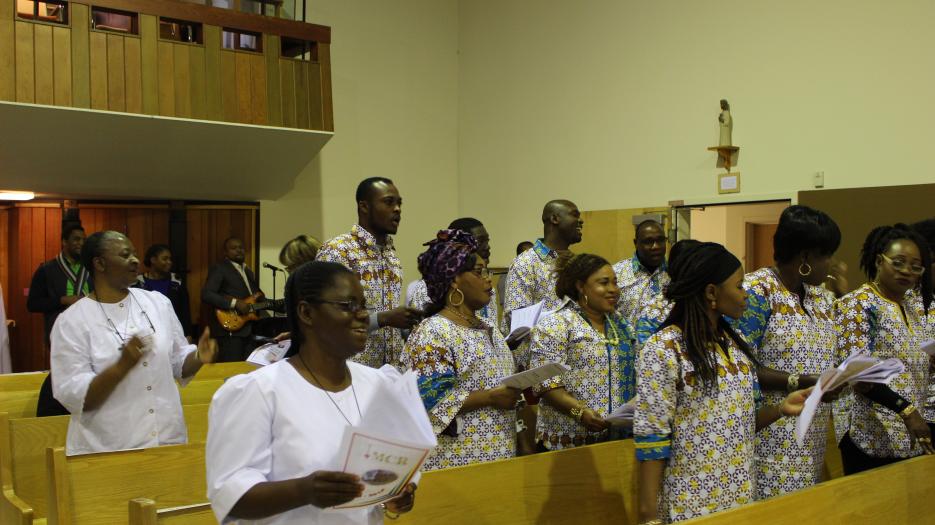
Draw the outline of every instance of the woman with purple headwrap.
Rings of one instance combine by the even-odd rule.
[[[520,397],[520,391],[499,385],[501,379],[514,373],[515,367],[512,355],[500,333],[479,319],[475,314],[491,301],[492,287],[484,260],[476,254],[477,244],[471,234],[458,230],[441,230],[417,261],[431,301],[425,308],[426,318],[411,332],[402,355],[403,364],[419,373],[419,390],[438,438],[438,447],[424,465],[426,471],[513,457],[515,453],[515,406]]]

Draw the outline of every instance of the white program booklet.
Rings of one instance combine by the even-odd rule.
[[[605,420],[609,422],[616,427],[632,427],[634,418],[637,398],[635,397],[612,412]]]
[[[261,366],[266,366],[274,363],[282,359],[291,346],[291,341],[287,339],[276,343],[275,342],[262,345],[256,348],[245,361]]]
[[[536,385],[552,377],[558,376],[562,375],[570,370],[565,364],[557,363],[550,363],[509,376],[501,380],[501,384],[505,386],[522,390]]]
[[[898,359],[892,358],[881,360],[859,352],[849,357],[837,367],[827,370],[821,374],[818,381],[806,401],[802,411],[796,421],[796,439],[799,444],[803,445],[806,434],[816,413],[824,393],[834,390],[846,383],[864,382],[875,383],[887,383],[896,375],[903,372],[905,368],[904,364]]]
[[[524,331],[530,330],[543,315],[544,301],[541,301],[533,305],[510,312],[510,333],[508,338],[514,338]],[[545,312],[546,316],[552,312]]]

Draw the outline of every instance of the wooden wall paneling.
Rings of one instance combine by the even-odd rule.
[[[304,129],[309,129],[308,80],[308,71],[307,64],[303,62],[295,62],[295,88],[296,110],[296,127]]]
[[[140,32],[140,52],[142,113],[153,115],[159,114],[158,60],[158,54],[157,47],[159,34],[157,17],[152,15],[141,15],[139,16]]]
[[[281,42],[279,37],[275,35],[265,35],[264,51],[266,66],[266,77],[268,116],[267,121],[269,125],[278,126],[282,126],[283,121],[282,112],[282,102],[281,77],[279,69],[281,49]]]
[[[286,127],[296,127],[296,121],[295,77],[295,61],[287,59],[280,59],[279,70],[280,68],[281,84],[282,118],[282,125]]]
[[[201,319],[201,290],[206,279],[209,264],[206,252],[208,247],[206,243],[207,238],[207,227],[204,218],[206,212],[202,210],[194,210],[188,209],[186,213],[187,221],[187,237],[186,244],[188,273],[186,284],[189,293],[190,309],[195,324],[204,325]]]
[[[53,74],[54,104],[61,106],[72,106],[72,42],[71,29],[64,27],[53,27]]]
[[[54,102],[53,59],[52,25],[35,24],[34,31],[34,56],[35,78],[35,103],[50,105]]]
[[[190,88],[191,110],[191,117],[197,119],[205,119],[207,114],[206,105],[205,48],[195,45],[188,45],[189,56],[190,76],[191,81]]]
[[[319,61],[321,68],[322,115],[323,121],[323,130],[330,131],[334,131],[333,107],[331,77],[330,47],[330,43],[325,43],[319,42],[318,47]]]
[[[203,25],[204,50],[205,54],[205,105],[206,111],[205,118],[212,120],[223,120],[224,116],[221,95],[221,31],[219,27],[215,26]]]
[[[320,63],[310,62],[306,63],[308,72],[308,96],[309,118],[309,129],[324,130],[323,111],[321,73],[321,68]]]
[[[266,58],[261,55],[254,55],[249,58],[251,58],[251,88],[250,93],[251,99],[251,122],[260,125],[268,125],[268,95]]]
[[[70,3],[71,31],[70,29],[72,62],[72,104],[76,107],[89,108],[91,104],[90,75],[89,9],[87,5]]]
[[[191,75],[190,58],[188,46],[184,44],[172,44],[174,57],[175,112],[175,117],[190,118],[192,109],[191,100]]]
[[[107,110],[109,106],[108,91],[107,37],[108,35],[101,32],[89,31],[90,97],[90,104],[91,109]]]
[[[107,34],[107,74],[108,96],[108,110],[115,111],[126,112],[126,77],[125,52],[124,39],[133,37],[125,37],[121,35],[111,34]]]
[[[15,63],[16,85],[16,101],[31,103],[35,102],[35,71],[34,40],[33,31],[36,24],[24,22],[15,22]]]
[[[0,2],[0,100],[12,101],[16,100],[15,59],[14,2]]]
[[[165,41],[159,41],[157,45],[158,91],[158,114],[165,116],[176,116],[176,90],[174,77],[175,73],[173,44]]]
[[[236,122],[247,123],[253,123],[252,116],[252,81],[251,77],[252,71],[251,65],[252,61],[251,56],[247,53],[239,52],[235,54],[235,82],[232,87],[225,86],[221,89],[235,89],[237,105]]]
[[[7,298],[4,304],[10,301],[8,298],[11,292],[10,283],[10,269],[11,259],[9,227],[10,219],[10,208],[0,208],[0,287],[5,298]],[[6,315],[9,316],[9,311]]]
[[[142,86],[141,38],[126,37],[124,41],[125,83],[125,91],[126,111],[130,113],[143,113]]]
[[[230,51],[220,50],[220,89],[222,108],[222,120],[230,122],[239,122],[238,113],[238,106],[236,60],[237,53]]]

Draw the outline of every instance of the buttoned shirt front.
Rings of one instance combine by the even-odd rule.
[[[638,256],[634,255],[633,257],[618,262],[613,267],[620,293],[620,298],[618,302],[618,311],[627,321],[632,326],[636,326],[640,312],[658,295],[671,280],[664,264],[651,271],[640,262]]]

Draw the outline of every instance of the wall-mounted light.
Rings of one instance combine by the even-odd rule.
[[[33,192],[21,191],[4,191],[0,190],[0,201],[26,201],[31,200],[35,198],[35,194]]]

